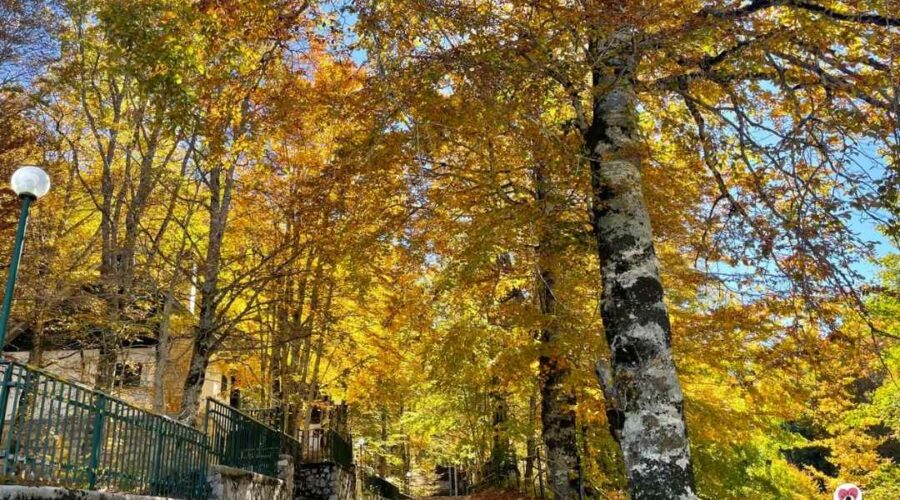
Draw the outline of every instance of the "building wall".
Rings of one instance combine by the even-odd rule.
[[[119,362],[137,364],[142,366],[139,382],[135,386],[115,387],[110,391],[112,395],[140,407],[150,409],[153,405],[153,384],[156,366],[156,346],[123,348],[120,352]],[[48,351],[44,352],[44,370],[52,374],[65,379],[78,382],[89,387],[93,385],[96,376],[99,359],[99,349],[85,349],[83,350],[68,350]],[[190,343],[182,341],[173,343],[170,353],[168,366],[163,376],[167,413],[173,413],[179,409],[183,384],[186,377],[190,354]],[[202,393],[203,398],[213,397],[221,399],[223,395],[222,378],[222,370],[218,364],[212,363],[208,369]],[[22,363],[27,363],[29,352],[6,352],[5,356]]]

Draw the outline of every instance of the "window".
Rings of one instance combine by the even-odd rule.
[[[141,385],[142,373],[143,367],[142,363],[130,362],[117,362],[115,368],[115,385],[118,387],[137,387]]]

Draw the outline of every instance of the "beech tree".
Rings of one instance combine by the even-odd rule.
[[[898,432],[890,373],[897,368],[896,258],[882,256],[897,237],[898,19],[891,1],[781,0],[514,2],[443,0],[360,0],[328,5],[297,1],[70,1],[52,5],[0,0],[0,13],[17,21],[0,29],[0,164],[37,163],[51,171],[54,191],[35,205],[9,340],[32,339],[30,362],[53,369],[46,347],[60,338],[103,349],[96,385],[123,394],[115,379],[116,350],[138,336],[157,340],[153,407],[195,422],[208,369],[214,362],[246,404],[269,409],[287,433],[309,428],[315,409],[346,402],[351,409],[334,426],[364,438],[373,469],[394,479],[427,477],[439,466],[458,467],[484,487],[543,486],[553,497],[679,498],[812,497],[848,478],[889,498],[897,489],[897,465],[882,445]],[[11,231],[16,199],[7,192],[8,217],[0,228]],[[34,50],[59,59],[25,66]],[[184,360],[168,356],[176,342],[188,348]],[[872,243],[873,225],[886,236]]]
[[[868,142],[894,148],[895,81],[893,71],[897,22],[886,5],[774,1],[648,4],[637,2],[546,4],[431,2],[411,4],[400,2],[356,3],[362,28],[382,72],[399,75],[408,71],[431,76],[431,84],[451,91],[493,77],[492,91],[500,93],[544,89],[564,106],[565,116],[545,133],[563,143],[576,136],[580,157],[590,171],[591,211],[603,292],[601,302],[604,330],[611,354],[609,377],[601,377],[612,434],[620,441],[633,498],[692,498],[696,496],[681,391],[671,350],[671,331],[642,174],[651,145],[681,131],[694,135],[706,172],[696,172],[719,190],[709,204],[710,224],[741,238],[715,242],[703,258],[756,269],[764,284],[813,304],[835,293],[855,302],[865,312],[855,293],[857,278],[847,264],[867,251],[847,225],[853,209],[871,209],[874,191],[867,168],[856,168]],[[674,106],[684,109],[683,121],[651,133],[655,110]]]

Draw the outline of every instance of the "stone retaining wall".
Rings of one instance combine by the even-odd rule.
[[[211,465],[208,477],[211,490],[209,500],[288,500],[292,499],[292,493],[284,480],[240,469],[219,465]]]
[[[355,488],[355,475],[353,469],[345,469],[335,464],[324,463],[316,464],[300,464],[295,467],[294,484],[295,482],[294,500],[348,500],[354,498]]]
[[[347,469],[328,463],[294,465],[290,455],[282,455],[278,462],[278,478],[220,465],[211,465],[208,477],[210,492],[209,500],[352,500],[355,495],[355,476],[353,467]],[[55,487],[45,487],[14,485],[0,485],[0,500],[172,500],[167,498],[118,493],[77,490]]]
[[[0,485],[0,500],[171,500],[159,497],[117,493],[100,492],[96,491],[74,490],[65,488],[44,486],[43,487],[18,485]]]

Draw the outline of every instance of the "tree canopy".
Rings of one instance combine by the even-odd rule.
[[[20,164],[39,164],[52,175],[53,191],[34,206],[9,335],[11,346],[29,350],[31,364],[53,368],[45,353],[65,346],[97,350],[99,363],[89,382],[115,392],[121,346],[145,338],[157,346],[157,371],[183,364],[177,385],[154,376],[154,409],[194,422],[208,366],[217,362],[240,391],[243,406],[278,409],[285,431],[307,428],[321,406],[347,403],[350,434],[380,474],[400,480],[431,477],[438,466],[459,466],[487,487],[544,474],[554,498],[828,498],[837,484],[856,481],[870,498],[896,498],[900,489],[900,418],[896,406],[900,344],[900,261],[897,256],[900,180],[900,10],[893,0],[531,1],[447,0],[243,1],[213,0],[1,1],[0,62],[0,171],[10,173]],[[18,202],[5,192],[0,229],[12,239]]]

